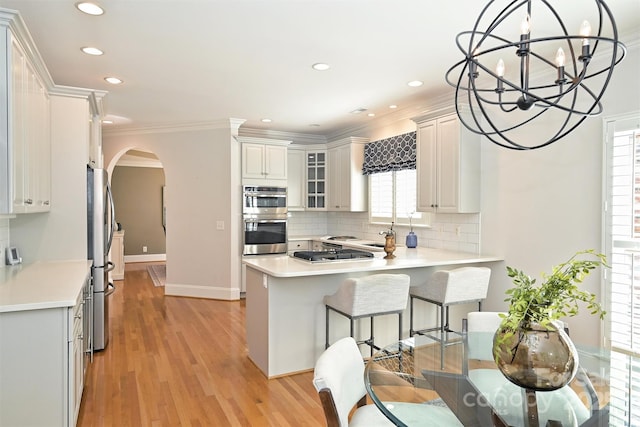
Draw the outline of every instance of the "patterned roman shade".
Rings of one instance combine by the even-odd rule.
[[[412,169],[416,169],[416,133],[415,131],[377,141],[371,142],[365,145],[363,172],[364,176],[376,173]]]

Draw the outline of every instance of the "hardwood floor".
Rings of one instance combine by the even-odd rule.
[[[78,423],[78,427],[114,426],[324,426],[325,422],[319,399],[312,384],[312,372],[268,380],[248,358],[245,335],[245,301],[222,301],[164,296],[162,287],[154,287],[146,269],[148,262],[126,265],[124,281],[115,281],[117,290],[110,298],[110,340],[105,350],[95,354],[93,362],[89,367]]]

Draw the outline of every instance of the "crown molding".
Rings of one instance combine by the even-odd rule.
[[[327,138],[322,135],[308,134],[289,132],[249,128],[241,128],[239,131],[239,136],[284,140],[289,140],[297,144],[305,145],[316,144],[323,144],[327,142]]]
[[[200,122],[184,123],[162,124],[139,127],[134,127],[122,129],[109,129],[103,126],[102,130],[103,135],[116,136],[120,136],[163,133],[171,133],[206,130],[231,129],[234,133],[238,129],[245,120],[241,119],[230,118],[212,121]]]
[[[42,79],[48,91],[52,90],[55,85],[43,59],[26,25],[19,12],[15,10],[0,8],[0,26],[8,27],[15,37],[29,59],[35,68],[37,73]]]

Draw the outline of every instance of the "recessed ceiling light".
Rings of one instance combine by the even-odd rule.
[[[105,53],[103,51],[97,48],[93,47],[83,47],[81,48],[82,52],[83,52],[90,55],[94,55],[97,56],[102,55]]]
[[[113,84],[115,85],[123,83],[124,82],[120,79],[116,77],[105,77],[104,80],[111,84]]]
[[[391,109],[396,109],[397,107],[397,105],[393,104],[388,107]]]
[[[369,118],[370,117],[374,117],[375,115],[375,113],[368,113]]]
[[[418,80],[414,80],[407,83],[408,86],[413,87],[418,87],[423,85],[423,82]]]
[[[134,122],[129,118],[112,114],[107,114],[102,118],[101,123],[106,124],[120,125],[124,124],[128,124]]]
[[[325,63],[316,63],[312,65],[312,67],[314,70],[323,71],[327,70],[331,67],[327,64]]]
[[[272,121],[272,120],[268,118],[265,118],[261,119],[261,122],[266,123],[271,123]]]
[[[85,13],[88,14],[96,16],[102,15],[104,13],[104,9],[103,9],[98,5],[94,3],[88,2],[78,2],[80,3],[76,3],[76,8]]]

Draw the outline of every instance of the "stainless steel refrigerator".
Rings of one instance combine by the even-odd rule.
[[[87,166],[87,213],[88,235],[88,259],[93,260],[92,274],[93,286],[93,303],[94,307],[93,320],[93,350],[102,350],[107,346],[109,335],[109,312],[108,307],[109,295],[115,291],[114,285],[108,281],[108,272],[114,268],[114,264],[107,260],[115,228],[115,211],[107,171],[103,169],[95,169]]]

